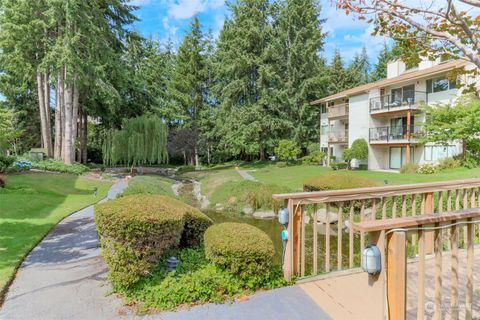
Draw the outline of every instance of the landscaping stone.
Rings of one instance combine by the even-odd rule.
[[[326,210],[325,208],[321,208],[318,210],[317,217],[317,222],[325,224],[326,222]],[[338,215],[332,212],[330,212],[329,216],[330,224],[337,223],[338,219]]]
[[[254,218],[263,219],[271,219],[276,217],[276,216],[275,212],[271,211],[266,211],[258,210],[254,212],[253,215]]]
[[[246,207],[242,209],[242,213],[247,215],[251,215],[253,213],[253,209],[250,207]]]

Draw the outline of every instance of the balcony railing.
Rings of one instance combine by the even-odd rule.
[[[382,127],[370,128],[369,137],[370,142],[380,141],[387,141],[385,142],[393,141],[406,140],[410,141],[416,139],[424,134],[424,126],[414,126],[412,125],[408,131],[408,126],[390,126]]]
[[[328,118],[338,118],[348,116],[349,112],[349,105],[348,103],[346,104],[338,105],[334,106],[330,106],[328,109]]]
[[[339,130],[337,131],[333,131],[329,133],[328,137],[328,141],[332,143],[344,143],[348,142],[348,130]]]
[[[370,100],[370,112],[382,112],[394,110],[401,108],[406,108],[418,107],[419,104],[428,102],[427,99],[428,96],[426,92],[418,91],[404,91],[400,94],[390,94],[372,98]]]

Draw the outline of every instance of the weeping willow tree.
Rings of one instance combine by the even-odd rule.
[[[107,132],[103,146],[103,161],[105,165],[112,166],[117,164],[130,165],[134,166],[148,164],[159,164],[168,162],[167,141],[167,126],[160,118],[156,117],[141,116],[136,118],[128,119],[124,120],[121,130],[111,130]]]

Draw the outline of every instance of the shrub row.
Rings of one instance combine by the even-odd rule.
[[[141,195],[134,195],[116,199],[96,206],[95,211],[95,221],[101,241],[102,253],[110,269],[109,276],[115,288],[120,289],[128,288],[150,272],[157,264],[158,260],[166,250],[181,244],[198,245],[202,244],[203,232],[213,223],[210,219],[195,208],[167,196]]]
[[[274,254],[274,246],[269,236],[259,229],[250,225],[242,223],[222,223],[211,226],[205,233],[205,253],[207,258],[216,265],[229,271],[238,276],[242,279],[253,278],[257,276],[264,276],[271,271]]]
[[[372,187],[377,184],[373,181],[363,177],[343,174],[337,173],[331,173],[326,175],[316,176],[308,179],[304,181],[304,190],[307,191],[336,190],[341,189],[350,189],[357,188]]]
[[[81,164],[75,163],[71,165],[67,165],[60,160],[54,159],[49,159],[32,163],[32,168],[41,170],[59,172],[64,173],[77,174],[79,175],[84,173],[90,171],[89,167]]]

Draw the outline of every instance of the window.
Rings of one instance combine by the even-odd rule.
[[[390,169],[400,169],[406,162],[406,147],[390,147],[389,164]],[[413,164],[414,158],[414,149],[410,147],[410,162],[412,162]]]
[[[424,157],[425,161],[429,161],[436,162],[443,159],[448,157],[452,157],[458,154],[457,148],[454,146],[447,146],[437,145],[435,146],[425,146]]]
[[[456,81],[450,80],[446,78],[435,78],[437,79],[433,79],[427,80],[427,93],[433,93],[445,91],[453,89],[457,88],[456,87]]]

